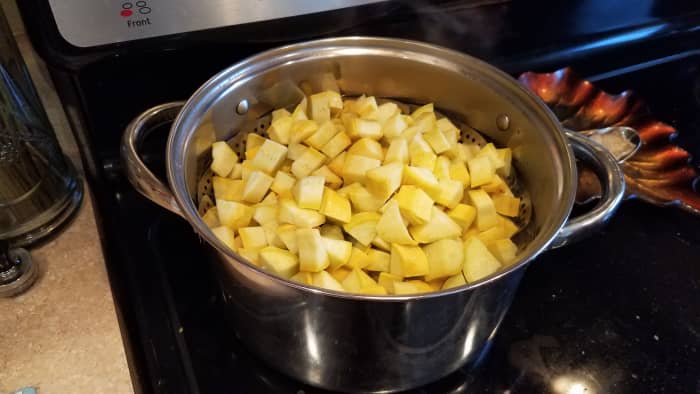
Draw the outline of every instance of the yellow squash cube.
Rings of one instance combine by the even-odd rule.
[[[386,164],[395,162],[405,164],[407,164],[409,159],[408,144],[406,140],[400,138],[396,138],[391,141],[388,148],[383,162]]]
[[[342,282],[349,274],[352,270],[351,268],[347,267],[340,267],[340,268],[330,271],[330,273],[338,282]]]
[[[219,221],[217,208],[215,206],[210,208],[206,211],[206,212],[202,217],[202,219],[206,225],[210,228],[214,228],[219,226],[221,225]]]
[[[343,104],[340,93],[328,90],[320,93],[314,94],[309,97],[310,114],[312,119],[316,120],[318,122],[324,122],[330,120],[331,112],[331,108],[338,109],[342,109]]]
[[[411,236],[401,215],[400,212],[399,206],[396,200],[392,199],[386,205],[381,217],[376,226],[377,234],[380,238],[390,243],[409,245],[415,245],[416,243]]]
[[[225,226],[235,229],[249,225],[254,212],[253,208],[239,202],[217,199],[216,201],[217,211],[220,223]]]
[[[389,253],[374,249],[369,249],[366,253],[369,259],[369,263],[364,269],[368,271],[389,272],[390,268],[391,255]]]
[[[410,156],[410,165],[413,166],[422,168],[426,169],[431,172],[434,170],[437,159],[437,156],[432,152],[416,152]]]
[[[357,155],[371,158],[376,159],[381,161],[384,157],[384,153],[383,149],[381,145],[378,141],[368,138],[360,138],[347,150],[348,154],[353,155]]]
[[[260,202],[268,191],[274,180],[271,176],[261,171],[253,171],[248,178],[244,188],[242,197],[245,202],[256,203]]]
[[[449,165],[449,175],[450,179],[456,180],[460,182],[464,187],[469,187],[471,183],[469,171],[464,163],[459,161],[455,161]]]
[[[484,244],[476,237],[473,236],[464,241],[464,256],[463,273],[466,279],[469,283],[479,280],[492,274],[499,270],[501,266],[500,262],[492,255]]]
[[[429,267],[426,255],[420,247],[416,246],[408,246],[393,244],[391,252],[391,261],[390,266],[400,266],[400,276],[406,277],[410,277],[427,275],[429,272]],[[391,273],[395,273],[393,269]]]
[[[499,168],[497,171],[497,173],[506,178],[510,176],[512,167],[512,152],[510,148],[505,148],[501,149],[497,149],[497,152],[500,158],[504,163],[503,167]]]
[[[232,179],[237,180],[242,178],[242,163],[236,163],[228,176],[229,179]]]
[[[330,158],[334,158],[344,151],[347,147],[351,145],[352,141],[348,135],[344,132],[339,132],[324,145],[321,149],[322,152]]]
[[[312,274],[313,273],[301,271],[291,277],[290,276],[290,280],[307,285],[313,285],[313,278]]]
[[[464,259],[464,246],[462,241],[457,239],[443,239],[422,247],[427,259],[429,266],[429,272],[425,276],[425,281],[430,281],[454,275],[460,273]]]
[[[411,117],[415,119],[419,117],[425,113],[434,113],[434,105],[433,103],[429,103],[417,108],[412,114],[411,112]]]
[[[331,160],[329,161],[327,165],[329,169],[339,176],[342,177],[343,170],[345,159],[347,155],[347,153],[346,152],[342,152]]]
[[[248,249],[240,247],[237,251],[238,254],[246,260],[247,260],[251,263],[256,266],[261,266],[261,262],[259,253],[261,249]]]
[[[292,189],[296,181],[296,179],[290,174],[286,172],[282,171],[278,171],[275,175],[273,182],[270,187],[271,190],[277,194],[282,197],[292,197]]]
[[[272,222],[277,223],[278,211],[278,205],[260,205],[260,204],[254,207],[254,211],[253,220],[261,225]]]
[[[231,201],[243,201],[243,191],[245,187],[245,182],[241,180],[234,180],[217,176],[212,176],[212,184],[214,191],[214,195],[216,199],[221,199]]]
[[[286,198],[281,198],[279,204],[278,221],[281,223],[293,224],[298,227],[303,228],[311,228],[319,226],[325,222],[325,216],[317,211],[309,209],[305,209],[298,207],[294,200]]]
[[[444,133],[452,131],[459,132],[459,129],[447,118],[441,118],[436,121],[436,127],[439,131]]]
[[[344,236],[342,228],[338,225],[329,223],[326,223],[319,227],[321,235],[324,237],[334,239],[340,240],[344,240]]]
[[[279,169],[286,158],[287,152],[287,147],[271,140],[266,139],[257,152],[251,163],[252,167],[263,171],[268,174],[272,174]]]
[[[249,150],[256,150],[260,148],[267,139],[257,134],[253,133],[249,133],[246,137],[246,152]],[[250,157],[245,156],[249,159]]]
[[[438,191],[436,192],[429,193],[436,203],[449,208],[453,208],[459,204],[463,197],[464,193],[464,189],[462,183],[458,181],[449,179],[443,179],[438,182]]]
[[[299,143],[305,140],[315,133],[318,129],[319,125],[316,121],[312,120],[298,120],[293,123],[290,130],[290,135],[289,139],[290,143]]]
[[[381,217],[381,215],[376,212],[362,212],[353,215],[348,223],[344,224],[343,229],[350,235],[364,246],[369,246],[370,244],[377,234],[376,226]]]
[[[520,198],[509,196],[505,194],[497,194],[492,196],[491,196],[496,210],[499,214],[510,217],[517,217],[519,213],[520,207]]]
[[[223,243],[232,250],[236,251],[237,249],[235,245],[234,232],[228,227],[224,226],[215,227],[211,228],[212,233]]]
[[[493,143],[489,143],[481,149],[476,157],[487,157],[491,163],[492,169],[498,169],[502,168],[505,164]]]
[[[312,176],[319,176],[323,177],[325,181],[325,185],[326,185],[332,189],[337,189],[341,186],[343,182],[341,178],[337,175],[327,166],[323,165],[316,170],[311,173]]]
[[[309,272],[318,272],[323,270],[329,266],[330,260],[323,240],[318,229],[306,228],[300,228],[296,230],[297,238],[297,242],[299,258],[299,270]]]
[[[441,132],[436,126],[434,128],[425,133],[423,137],[430,145],[435,153],[440,154],[452,148],[455,142],[448,140],[448,139],[443,132]]]
[[[463,230],[467,230],[472,224],[476,217],[476,210],[473,206],[465,204],[460,203],[451,210],[447,212],[448,216],[461,226]]]
[[[291,169],[293,175],[300,179],[307,176],[320,167],[326,161],[326,156],[322,153],[313,148],[307,148],[300,156],[300,157],[293,162]]]
[[[304,153],[308,148],[308,147],[301,143],[293,143],[289,144],[288,149],[287,158],[293,161],[299,159]]]
[[[249,249],[260,249],[268,245],[267,238],[264,229],[259,226],[254,227],[243,227],[238,229],[241,239],[244,248]]]
[[[433,204],[433,200],[421,189],[416,186],[410,185],[403,185],[399,190],[395,197],[402,215],[404,217],[411,223],[418,224],[427,223],[431,218]]]
[[[291,117],[291,113],[286,109],[285,108],[282,108],[272,111],[271,116],[272,123],[273,122],[278,119],[280,119],[286,117]]]
[[[272,120],[271,124],[267,131],[267,132],[270,137],[270,139],[280,144],[288,145],[290,141],[291,129],[293,122],[292,116],[286,116],[285,117],[281,117]]]
[[[313,285],[322,288],[334,291],[344,292],[344,289],[341,284],[326,271],[321,271],[312,274],[313,281]]]
[[[321,124],[317,131],[305,140],[305,143],[319,150],[333,138],[339,131],[336,127],[334,123],[329,120]]]
[[[470,190],[467,194],[471,203],[476,209],[477,214],[476,217],[476,224],[479,231],[484,231],[499,224],[499,216],[496,210],[492,199],[484,190]]]
[[[351,258],[353,246],[351,242],[343,240],[328,238],[322,236],[322,239],[329,258],[329,268],[332,272],[345,265]]]
[[[486,244],[490,252],[505,266],[509,265],[515,261],[518,249],[516,244],[509,239],[499,239]]]
[[[220,141],[212,144],[212,157],[213,159],[210,168],[217,176],[225,177],[230,174],[234,166],[238,161],[238,156],[226,142]]]
[[[413,225],[409,228],[409,232],[416,241],[420,243],[431,243],[442,239],[459,237],[462,233],[462,228],[447,215],[447,214],[433,205],[430,220],[423,224]]]
[[[385,201],[398,189],[401,184],[404,164],[398,163],[390,163],[367,171],[366,178],[367,189],[372,193]]]
[[[296,227],[292,224],[283,224],[279,225],[276,231],[278,236],[282,242],[285,246],[285,248],[294,254],[297,254],[298,250],[296,235]]]
[[[514,235],[519,232],[519,228],[512,220],[499,216],[498,220],[500,225],[503,229],[504,238],[510,238]]]
[[[376,112],[376,119],[379,123],[383,125],[386,121],[397,114],[401,114],[397,104],[392,102],[386,102],[386,103],[379,105]]]
[[[456,287],[462,286],[467,284],[462,272],[459,273],[454,275],[448,278],[443,284],[441,289],[444,290]]]
[[[345,159],[343,167],[342,174],[345,184],[351,184],[355,182],[364,183],[366,174],[366,172],[381,165],[381,161],[363,156],[348,154]]]
[[[368,138],[379,140],[382,136],[382,128],[379,122],[373,120],[369,120],[358,118],[353,118],[349,120],[346,131],[351,138],[351,139]]]
[[[350,202],[347,198],[342,196],[335,191],[329,188],[325,188],[323,192],[322,202],[320,208],[320,212],[329,218],[342,223],[348,223],[351,219],[352,212]]]
[[[439,191],[439,183],[432,171],[425,168],[410,166],[405,166],[402,175],[402,183],[405,185],[416,185],[425,191],[429,194],[435,193]]]
[[[351,252],[351,256],[347,264],[348,267],[354,269],[362,269],[369,265],[370,261],[368,255],[362,250],[357,247],[353,247]]]
[[[399,282],[403,279],[402,276],[395,275],[387,272],[380,272],[378,279],[378,284],[386,289],[387,292],[393,294],[394,290],[393,286],[394,282]]]
[[[395,138],[401,136],[404,131],[408,126],[408,125],[404,117],[400,114],[396,114],[391,117],[384,122],[382,126],[382,133],[385,137],[390,139]]]
[[[488,157],[482,156],[478,156],[467,161],[470,177],[471,187],[475,188],[488,183],[491,182],[495,172],[491,162]]]
[[[297,181],[292,190],[292,193],[297,203],[300,208],[320,210],[323,197],[325,179],[321,176],[307,176]]]
[[[385,200],[371,193],[364,187],[357,183],[351,185],[357,185],[350,188],[351,189],[347,193],[351,201],[353,210],[357,212],[375,212],[379,210],[384,203]]]
[[[287,250],[286,250],[271,246],[267,246],[259,251],[259,256],[263,267],[275,274],[284,278],[290,278],[299,271],[299,263],[296,255]]]
[[[451,165],[451,162],[449,158],[443,155],[438,155],[433,172],[438,180],[451,179],[449,170]]]

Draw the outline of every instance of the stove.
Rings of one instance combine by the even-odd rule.
[[[700,152],[700,34],[700,7],[693,2],[621,1],[612,6],[599,0],[566,4],[542,2],[536,6],[500,1],[360,2],[349,7],[266,21],[244,19],[245,25],[200,25],[134,35],[126,30],[113,38],[64,28],[71,17],[64,4],[81,5],[77,0],[66,1],[59,11],[52,0],[27,0],[19,3],[31,40],[47,63],[81,146],[89,181],[94,191],[100,229],[135,386],[142,393],[204,393],[237,392],[321,393],[268,368],[235,339],[222,314],[222,296],[203,244],[186,222],[136,194],[122,173],[119,160],[119,140],[128,120],[153,105],[186,98],[205,80],[224,67],[266,48],[313,37],[356,34],[400,37],[433,42],[483,58],[516,76],[526,70],[549,71],[567,65],[608,92],[632,89],[645,98],[656,118],[674,125],[680,132],[676,142],[697,156]],[[514,301],[485,358],[474,371],[461,370],[416,392],[585,393],[700,392],[700,237],[700,218],[673,208],[662,208],[633,200],[625,201],[607,228],[582,242],[543,254],[527,269]],[[143,150],[147,164],[162,175],[166,126],[152,134]],[[164,2],[133,2],[157,10]],[[333,28],[313,21],[344,21]],[[99,29],[99,23],[92,21],[84,29]],[[181,10],[187,10],[185,1],[176,1]],[[272,30],[289,34],[260,34]],[[115,18],[123,17],[118,6]]]

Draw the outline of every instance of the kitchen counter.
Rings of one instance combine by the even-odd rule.
[[[37,387],[39,394],[68,393],[134,393],[118,320],[107,274],[89,189],[86,184],[84,200],[75,218],[56,236],[30,251],[35,263],[39,266],[40,276],[36,283],[25,293],[10,299],[0,298],[0,394],[23,387]],[[60,104],[41,62],[34,53],[21,25],[14,3],[2,0],[0,4],[5,9],[22,52],[64,151],[80,169],[79,155]]]

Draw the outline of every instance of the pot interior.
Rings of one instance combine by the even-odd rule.
[[[337,89],[344,95],[352,96],[364,94],[416,104],[435,103],[436,109],[448,115],[452,119],[471,126],[500,147],[510,147],[513,152],[513,165],[517,169],[519,182],[530,194],[533,212],[527,231],[527,244],[522,244],[518,262],[505,272],[523,264],[543,250],[564,222],[572,206],[575,187],[575,169],[572,156],[557,121],[544,105],[509,76],[482,62],[462,54],[430,45],[398,40],[365,38],[343,38],[317,41],[272,50],[237,64],[215,76],[198,90],[187,103],[173,126],[168,146],[168,174],[170,183],[185,214],[197,231],[220,250],[226,249],[207,228],[197,214],[197,183],[210,162],[210,145],[217,140],[229,140],[239,132],[254,130],[260,132],[259,121],[274,109],[296,105],[306,91],[316,92],[326,89]],[[503,127],[503,116],[508,118],[508,128]]]

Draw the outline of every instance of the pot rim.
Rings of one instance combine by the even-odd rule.
[[[390,38],[362,36],[347,36],[315,40],[278,47],[247,58],[219,72],[202,85],[190,96],[172,124],[166,148],[166,166],[168,182],[185,219],[193,226],[194,230],[220,253],[232,260],[276,282],[306,292],[359,301],[401,302],[441,297],[473,290],[498,280],[527,266],[533,259],[546,250],[566,221],[573,206],[577,181],[575,159],[559,121],[539,97],[522,86],[508,74],[485,62],[463,53],[439,46],[418,41]],[[568,157],[562,157],[563,175],[562,192],[555,220],[534,239],[528,247],[537,246],[506,269],[466,285],[438,291],[413,295],[366,295],[335,291],[307,285],[279,277],[249,262],[226,246],[212,233],[199,214],[187,190],[184,164],[186,151],[199,119],[209,110],[214,99],[237,83],[243,82],[255,74],[291,61],[309,57],[311,50],[315,56],[323,50],[354,49],[411,52],[457,70],[461,69],[460,64],[469,63],[471,68],[476,68],[501,84],[510,88],[512,94],[519,94],[518,100],[538,115],[555,132],[552,136],[560,153],[564,153]]]

